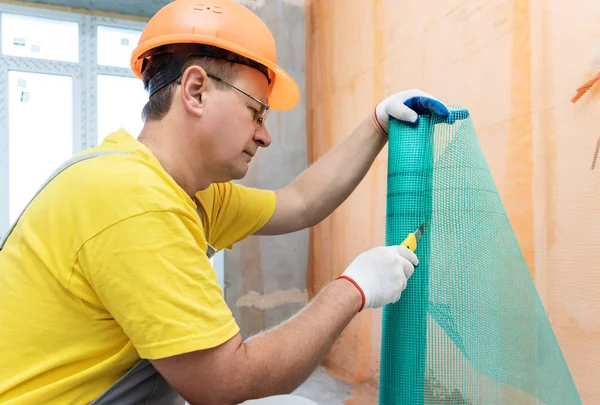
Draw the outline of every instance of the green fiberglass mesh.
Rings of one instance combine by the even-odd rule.
[[[383,309],[380,391],[379,405],[530,405],[581,405],[575,385],[536,290],[476,136],[468,111],[451,107],[450,119],[421,115],[418,126],[409,126],[393,119],[390,123],[386,223],[386,245],[398,245],[424,222],[429,224],[415,249],[420,261],[399,302]]]

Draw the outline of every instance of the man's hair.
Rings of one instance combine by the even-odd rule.
[[[230,82],[235,78],[239,71],[239,64],[222,59],[203,56],[190,56],[180,72],[183,73],[189,66],[196,65],[202,67],[208,74],[216,76],[225,81]],[[159,120],[164,117],[170,109],[172,103],[174,91],[180,80],[180,78],[174,81],[151,96],[142,111],[142,117],[143,121],[150,120]],[[157,73],[166,68],[173,55],[171,54],[162,54],[151,57],[143,73],[143,80],[144,88],[148,91],[149,82]],[[222,88],[227,88],[226,84],[216,80],[215,85]]]

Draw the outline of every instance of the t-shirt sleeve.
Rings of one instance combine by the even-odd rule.
[[[135,347],[142,358],[155,359],[217,346],[229,340],[239,332],[239,328],[226,304],[215,272],[205,253],[206,247],[203,232],[196,222],[182,214],[170,212],[150,212],[121,221],[92,238],[80,250],[78,259],[83,272],[106,309],[120,325]]]
[[[232,182],[220,183],[216,185],[215,196],[216,209],[213,211],[211,220],[212,238],[217,248],[231,248],[233,244],[242,240],[260,230],[272,217],[276,207],[276,196],[274,191],[257,189],[237,184]]]

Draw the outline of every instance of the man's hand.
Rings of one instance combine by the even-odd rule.
[[[441,102],[429,94],[417,89],[412,90],[402,91],[385,99],[376,106],[373,117],[377,125],[384,133],[388,134],[389,120],[389,115],[407,124],[416,125],[418,122],[418,115],[431,115],[432,113],[444,118],[448,117],[449,113],[447,107]]]
[[[377,308],[392,303],[396,303],[400,298],[402,291],[406,288],[408,280],[414,272],[414,266],[418,266],[418,258],[413,252],[403,246],[380,246],[363,253],[356,258],[339,278],[344,278],[352,282],[361,293],[363,299],[362,308]]]

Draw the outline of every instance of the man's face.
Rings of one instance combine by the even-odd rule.
[[[210,167],[211,173],[215,180],[221,182],[244,178],[247,172],[249,163],[257,152],[259,147],[268,147],[271,142],[271,138],[264,125],[259,114],[262,104],[252,98],[267,103],[268,85],[267,79],[261,72],[246,66],[241,66],[239,74],[229,84],[217,83],[218,79],[208,78],[214,81],[212,88],[212,93],[205,106],[202,118],[202,130],[207,135],[202,147],[206,149],[202,155],[210,160],[210,165],[202,165],[206,168]],[[216,89],[217,84],[222,85]]]

